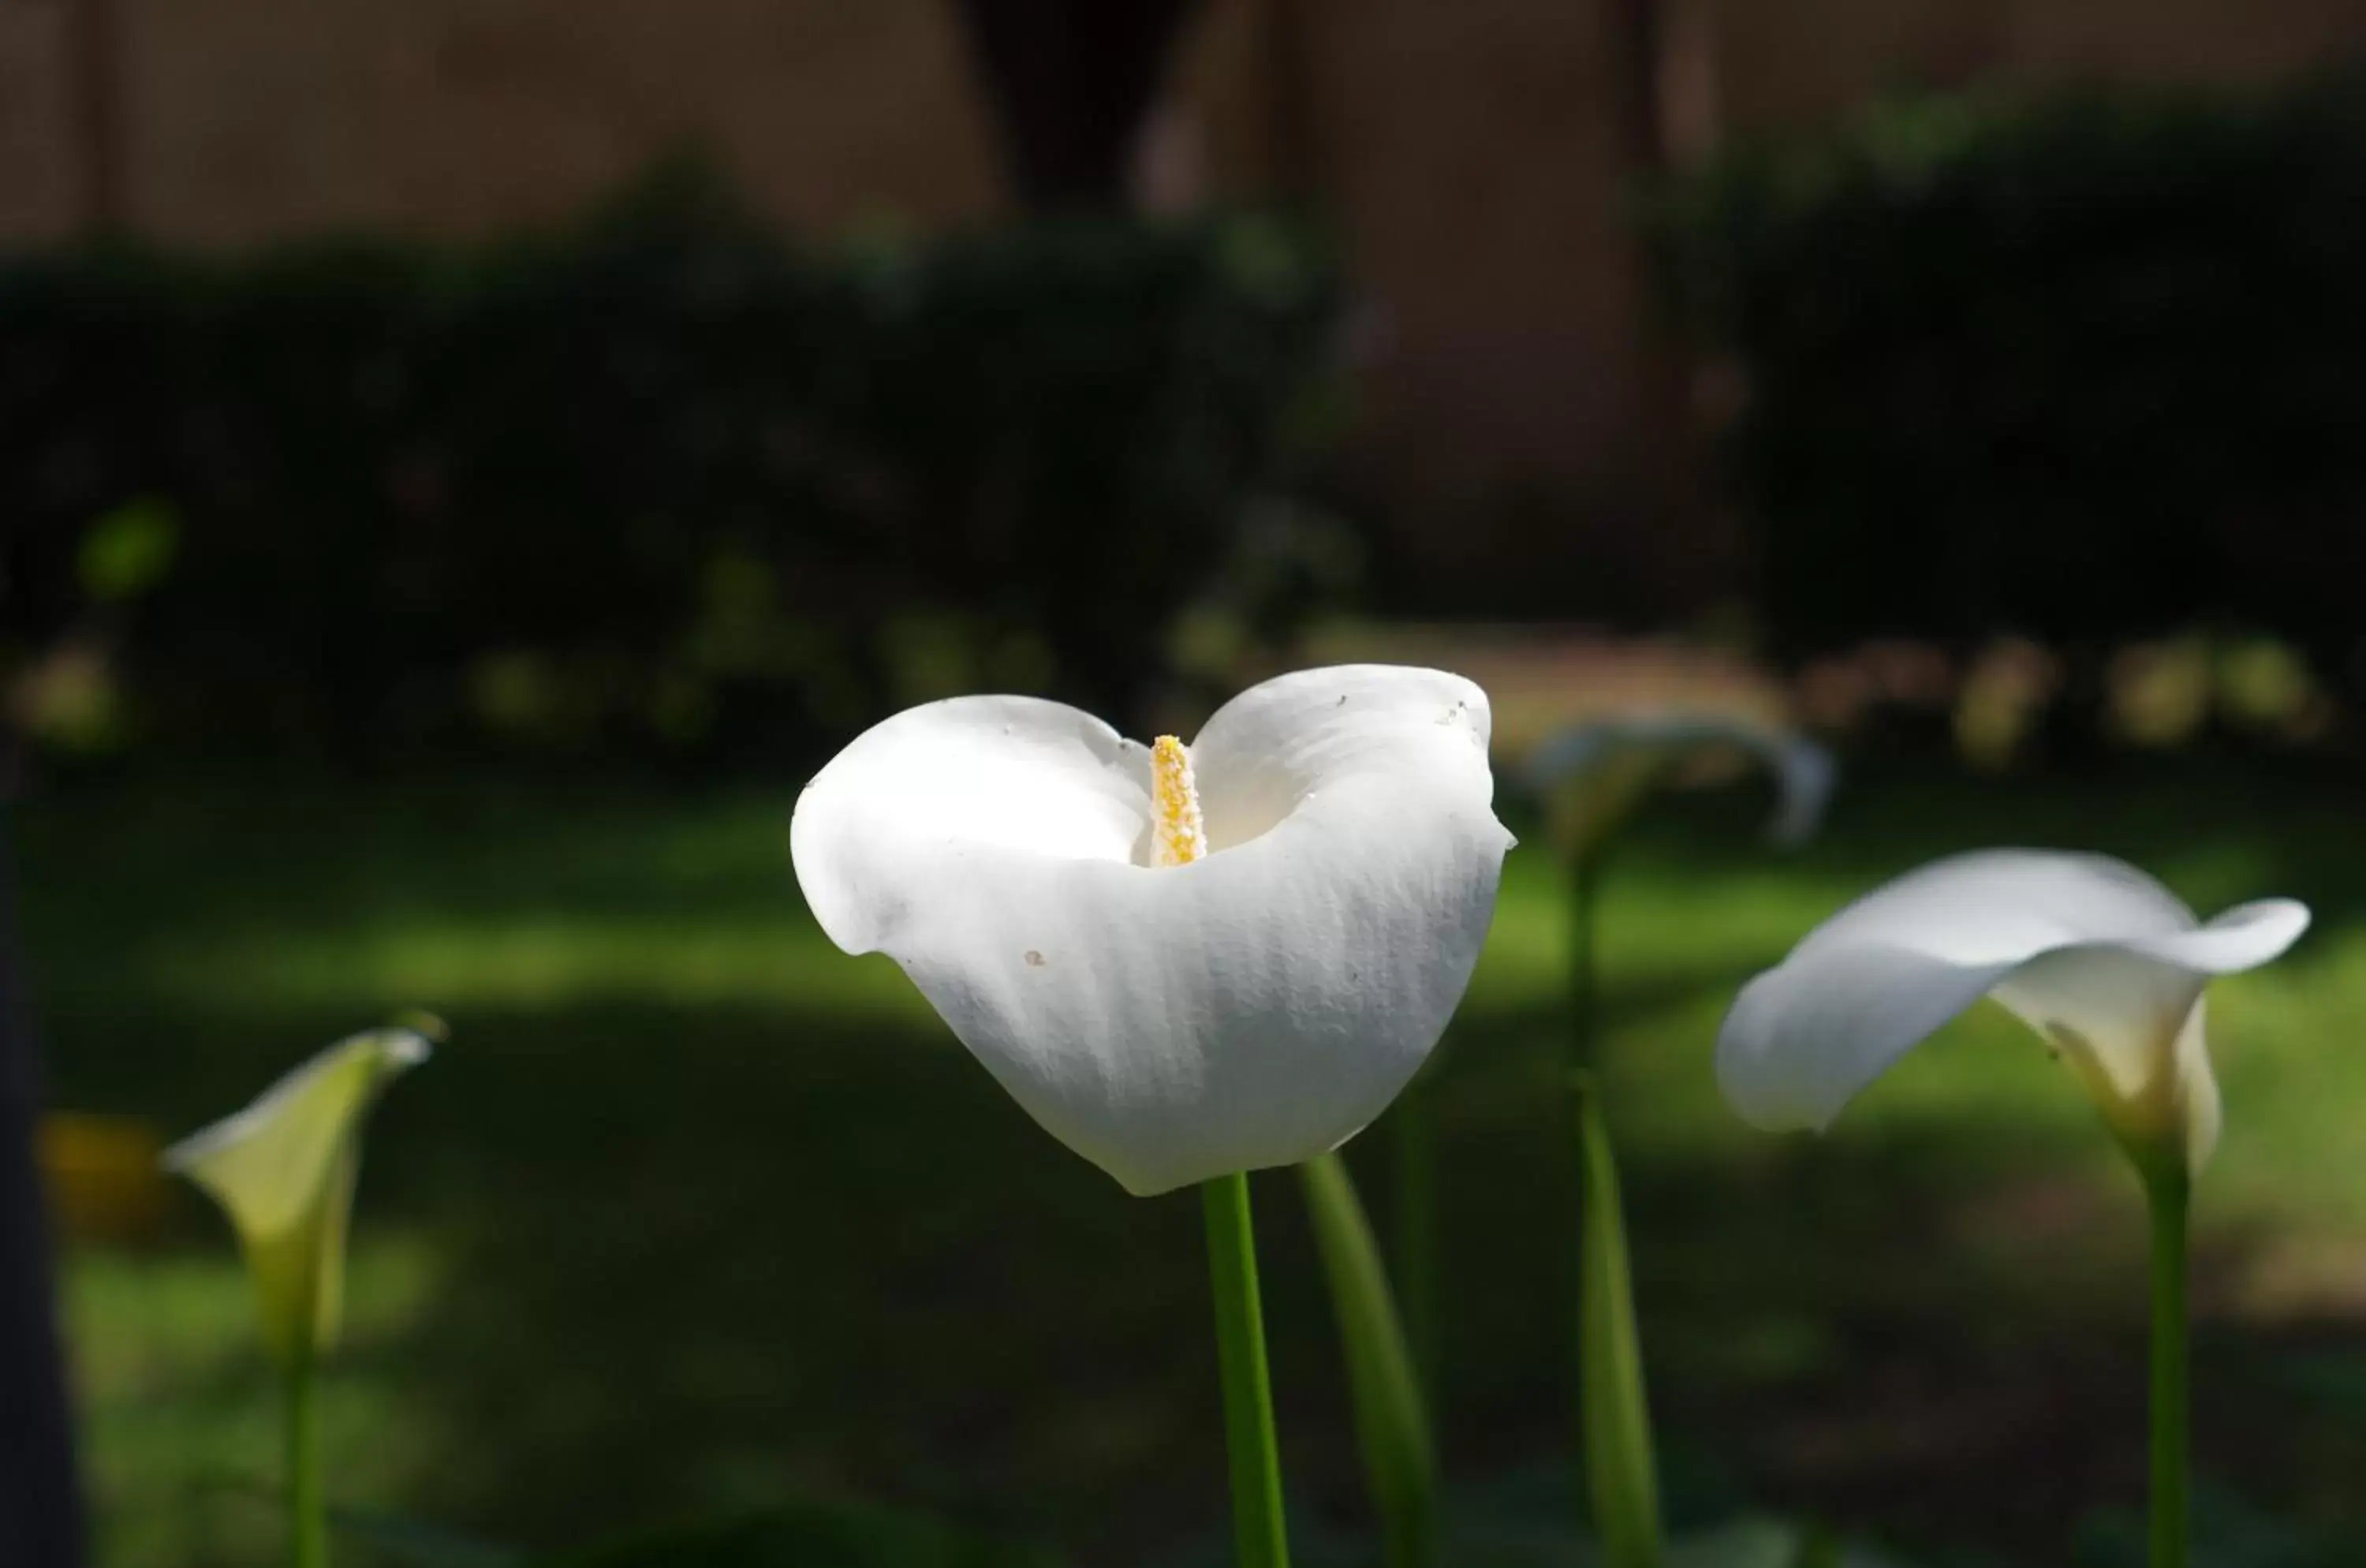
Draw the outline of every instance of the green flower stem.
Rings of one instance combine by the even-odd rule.
[[[1436,1130],[1428,1072],[1423,1073],[1407,1087],[1390,1113],[1396,1181],[1397,1282],[1403,1340],[1419,1393],[1434,1396],[1436,1382],[1437,1319]]]
[[[1595,852],[1583,852],[1572,859],[1570,961],[1571,1032],[1568,1040],[1568,1066],[1573,1077],[1590,1074],[1595,1063],[1598,1003],[1595,944],[1599,858]]]
[[[1248,1184],[1246,1174],[1238,1173],[1209,1180],[1202,1186],[1230,1467],[1238,1568],[1286,1568],[1288,1558],[1279,1452],[1261,1314]]]
[[[1374,1504],[1382,1526],[1387,1568],[1431,1568],[1437,1559],[1436,1465],[1422,1393],[1372,1231],[1343,1158],[1334,1151],[1301,1166],[1312,1226],[1333,1303],[1346,1367],[1356,1430]]]
[[[1631,1272],[1616,1158],[1602,1105],[1597,1062],[1598,1003],[1596,920],[1600,848],[1572,857],[1570,947],[1572,1025],[1568,1040],[1567,1075],[1572,1103],[1580,1191],[1578,1363],[1580,1375],[1579,1411],[1586,1486],[1605,1560],[1613,1568],[1659,1568],[1664,1554],[1653,1443],[1632,1292]]]
[[[2150,1568],[2184,1568],[2187,1560],[2189,1526],[2188,1240],[2191,1178],[2181,1157],[2147,1162],[2144,1174],[2149,1210],[2151,1240],[2150,1465]]]
[[[316,1357],[308,1349],[299,1351],[286,1370],[287,1494],[289,1512],[290,1561],[294,1568],[326,1568],[329,1561],[326,1505],[320,1458],[317,1393]]]
[[[1617,1166],[1598,1093],[1588,1081],[1575,1087],[1582,1189],[1579,1348],[1581,1421],[1588,1489],[1606,1562],[1615,1568],[1659,1568],[1663,1553],[1653,1440],[1636,1320]]]

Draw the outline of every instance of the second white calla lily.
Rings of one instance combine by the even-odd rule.
[[[951,699],[903,712],[862,734],[810,782],[794,808],[791,846],[800,886],[821,928],[845,951],[890,953],[994,1076],[1043,1127],[1139,1195],[1230,1173],[1295,1163],[1336,1147],[1377,1117],[1422,1065],[1462,996],[1490,924],[1508,834],[1493,815],[1486,695],[1470,681],[1433,670],[1357,665],[1284,675],[1225,704],[1187,749],[1161,742],[1172,775],[1154,780],[1152,751],[1085,712],[1016,695]]]
[[[166,1168],[184,1174],[213,1196],[232,1221],[257,1287],[266,1341],[284,1364],[299,1365],[332,1346],[338,1327],[344,1244],[359,1164],[361,1122],[387,1082],[429,1056],[428,1038],[411,1029],[389,1028],[360,1033],[330,1046],[279,1079],[250,1106],[167,1149],[162,1157]]]
[[[2203,924],[2177,897],[2137,868],[2101,855],[2006,849],[1957,855],[1923,867],[1865,895],[1809,933],[1778,966],[1757,976],[1741,991],[1721,1029],[1717,1072],[1727,1098],[1742,1118],[1766,1129],[1820,1128],[1911,1046],[1990,995],[2039,1032],[2084,1081],[2121,1140],[2141,1157],[2181,1157],[2190,1169],[2204,1163],[2219,1133],[2219,1097],[2204,1040],[2203,988],[2210,978],[2255,967],[2280,956],[2307,927],[2306,907],[2284,897],[2245,903]]]

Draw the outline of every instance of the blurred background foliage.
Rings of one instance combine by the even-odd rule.
[[[1321,610],[1419,618],[1459,606],[1393,560],[1326,458],[1349,411],[1344,341],[1353,294],[1315,225],[1244,212],[1184,220],[1046,219],[925,241],[882,231],[819,248],[780,241],[699,164],[676,164],[562,230],[467,249],[354,239],[207,261],[111,243],[0,262],[1,671],[16,728],[53,754],[651,755],[749,761],[799,757],[902,703],[982,685],[1044,690],[1139,716],[1182,674],[1222,683]],[[1902,641],[1938,662],[1948,705],[2034,683],[2052,733],[2076,747],[2114,731],[2321,738],[2331,700],[2366,692],[2366,648],[2349,588],[2366,564],[2366,102],[2348,74],[2276,94],[1895,95],[1836,130],[1752,143],[1660,186],[1650,210],[1664,296],[1700,353],[1696,389],[1749,564],[1737,601],[1705,578],[1691,614],[1797,671]],[[1591,604],[1600,585],[1546,574],[1519,593]]]
[[[2213,626],[2270,630],[2290,642],[2315,677],[2353,698],[2366,691],[2366,626],[2356,614],[2354,586],[2366,565],[2366,78],[2346,73],[2267,96],[2124,88],[2035,97],[1996,92],[1891,96],[1836,130],[1747,145],[1671,185],[1656,212],[1659,243],[1681,317],[1729,376],[1722,458],[1733,502],[1748,519],[1757,570],[1756,619],[1771,651],[1795,660],[1879,638],[1912,637],[1966,657],[2005,629],[2055,649],[2091,719],[2112,654],[2128,644]]]
[[[1336,403],[1330,350],[1339,285],[1304,231],[1247,215],[1172,223],[1056,220],[926,243],[881,234],[816,251],[777,241],[695,166],[672,167],[566,231],[464,251],[355,239],[211,262],[112,244],[0,263],[0,583],[18,718],[52,749],[361,759],[494,751],[801,758],[896,705],[984,684],[1054,692],[1113,713],[1140,712],[1186,607],[1219,598],[1257,623],[1285,612],[1297,588],[1279,486],[1313,456]]]

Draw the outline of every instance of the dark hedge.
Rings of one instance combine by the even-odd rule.
[[[2077,649],[2215,621],[2282,633],[2351,692],[2366,687],[2358,600],[2366,565],[2366,78],[2342,78],[2263,99],[2093,90],[2040,102],[1941,97],[1887,102],[1827,138],[1740,154],[1673,189],[1658,217],[1680,315],[1707,344],[1737,363],[1747,392],[1724,444],[1728,481],[1754,530],[1759,604],[1777,651],[1794,658],[1895,634],[1960,643],[2014,630]]]
[[[1022,226],[931,242],[802,250],[773,237],[699,181],[659,181],[566,232],[464,253],[372,242],[315,243],[231,262],[89,247],[0,263],[0,660],[19,670],[86,639],[113,649],[123,739],[155,747],[357,752],[525,746],[783,750],[860,722],[928,682],[930,662],[1130,712],[1156,676],[1175,615],[1228,559],[1256,502],[1299,461],[1332,378],[1333,275],[1316,250],[1288,227],[1243,216],[1171,226],[1114,222]]]

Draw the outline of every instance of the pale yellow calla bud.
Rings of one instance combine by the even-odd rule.
[[[358,1168],[361,1122],[385,1084],[430,1055],[430,1041],[416,1030],[390,1028],[357,1034],[331,1046],[283,1077],[247,1108],[165,1150],[162,1164],[203,1187],[231,1218],[257,1287],[266,1343],[282,1362],[293,1366],[332,1346],[338,1325],[345,1236]]]

